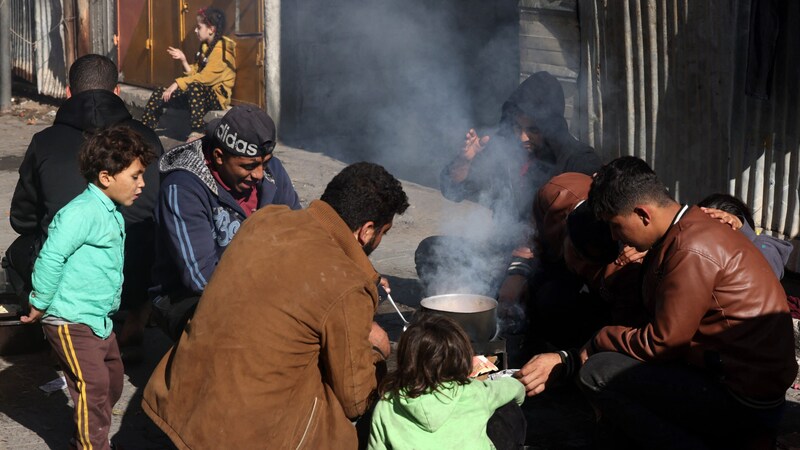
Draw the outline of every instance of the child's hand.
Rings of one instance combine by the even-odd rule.
[[[174,48],[170,46],[170,47],[167,48],[167,52],[169,53],[172,58],[180,61],[183,63],[187,62],[185,54],[180,49]]]
[[[29,314],[26,316],[22,316],[19,320],[23,323],[32,323],[36,322],[42,318],[44,311],[38,309],[32,306],[31,305]]]
[[[162,98],[164,102],[168,102],[170,100],[171,96],[178,87],[177,83],[173,82],[163,93]]]

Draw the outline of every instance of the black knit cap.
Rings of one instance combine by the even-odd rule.
[[[206,128],[206,136],[213,139],[215,146],[232,155],[249,157],[262,156],[272,153],[275,146],[276,136],[276,128],[272,119],[261,109],[251,106],[233,106],[222,118],[211,121]]]

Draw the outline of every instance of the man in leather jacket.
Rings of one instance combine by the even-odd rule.
[[[614,238],[647,254],[642,267],[642,301],[649,318],[643,326],[608,326],[601,329],[579,352],[564,352],[536,355],[518,374],[531,396],[541,392],[552,374],[580,369],[578,382],[600,415],[601,435],[618,445],[626,440],[644,448],[755,448],[774,439],[784,402],[784,394],[797,373],[790,318],[785,293],[766,260],[746,236],[704,213],[700,208],[677,204],[646,163],[635,157],[621,157],[604,166],[595,176],[588,199],[596,216],[608,222]]]

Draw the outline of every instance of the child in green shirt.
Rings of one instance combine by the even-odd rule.
[[[508,441],[507,435],[520,440],[510,444],[517,449],[524,443],[525,429],[524,419],[518,405],[523,402],[525,394],[524,386],[515,378],[481,381],[468,378],[472,368],[472,349],[469,339],[459,325],[444,316],[427,314],[403,331],[397,350],[397,369],[386,376],[379,387],[380,398],[373,413],[368,449],[415,449],[430,448],[495,449],[496,436],[487,433],[487,425],[498,408],[517,408],[506,417],[513,417],[510,429],[498,430],[502,441]]]
[[[110,449],[108,437],[112,408],[121,395],[123,383],[123,367],[110,316],[118,309],[123,278],[122,273],[125,229],[123,217],[117,209],[119,205],[130,206],[140,194],[144,185],[143,174],[146,166],[155,156],[137,133],[125,126],[115,126],[98,132],[85,141],[79,155],[81,173],[89,183],[87,189],[57,212],[48,228],[48,236],[35,263],[32,279],[33,289],[29,297],[30,313],[20,319],[27,324],[41,319],[46,337],[59,358],[75,408],[74,418],[77,427],[74,444],[77,448]]]

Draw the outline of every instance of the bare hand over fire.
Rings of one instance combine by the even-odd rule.
[[[480,137],[474,129],[470,129],[467,133],[462,150],[457,159],[451,164],[449,172],[451,178],[454,182],[459,183],[465,180],[468,175],[472,159],[485,148],[490,139],[489,135]]]
[[[479,136],[475,129],[471,129],[467,132],[461,156],[466,160],[471,161],[479,153],[483,150],[490,139],[490,136]]]

